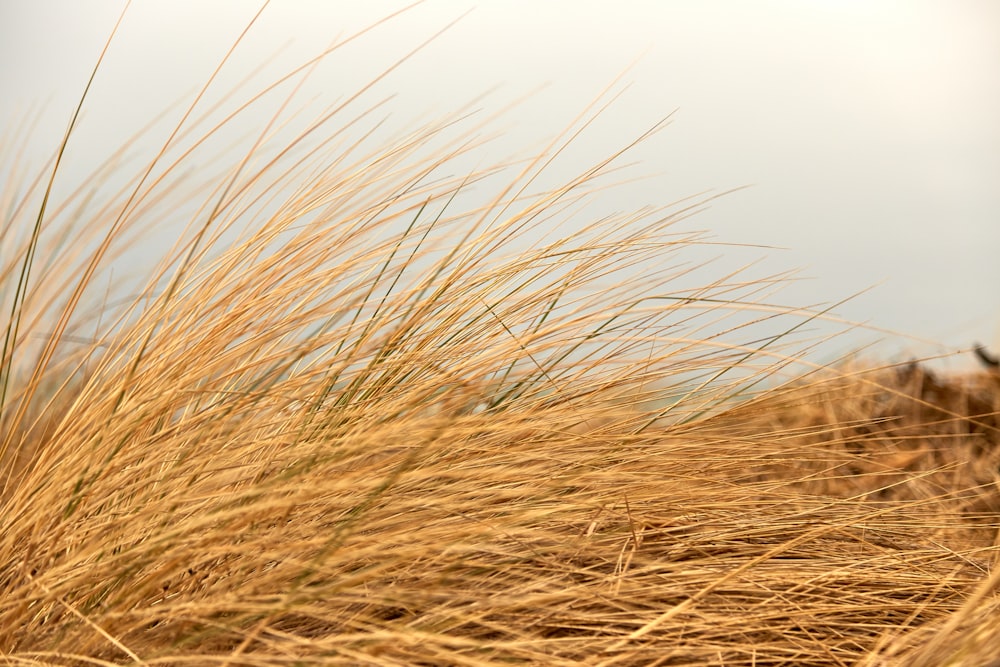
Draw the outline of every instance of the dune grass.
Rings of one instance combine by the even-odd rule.
[[[212,178],[184,181],[201,147],[240,118],[240,105],[219,124],[200,122],[197,99],[161,149],[128,185],[95,202],[119,158],[94,169],[94,180],[54,201],[49,193],[61,175],[57,159],[39,179],[6,182],[1,233],[0,302],[5,319],[0,408],[0,654],[8,665],[494,665],[986,665],[1000,653],[998,380],[993,375],[939,378],[918,365],[880,368],[844,364],[800,375],[813,342],[797,334],[823,313],[771,304],[780,276],[725,275],[692,288],[684,257],[703,237],[681,229],[705,198],[589,221],[586,204],[612,181],[617,154],[561,186],[536,190],[537,179],[602,109],[607,93],[535,156],[473,171],[450,171],[480,147],[483,128],[463,113],[391,138],[366,143],[379,118],[358,93],[283,144],[272,143],[288,118],[285,101],[243,154]],[[134,291],[113,295],[108,270],[136,235],[190,207],[189,225]],[[59,151],[72,150],[74,126]]]

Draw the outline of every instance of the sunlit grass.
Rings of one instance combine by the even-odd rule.
[[[0,653],[9,664],[804,664],[982,664],[1000,648],[996,626],[997,460],[996,379],[943,380],[910,370],[805,369],[813,346],[802,330],[827,312],[774,305],[781,277],[734,271],[692,286],[705,267],[684,257],[706,239],[685,226],[706,198],[590,220],[587,204],[615,182],[617,154],[595,162],[560,187],[536,187],[566,145],[586,140],[585,128],[614,94],[607,92],[535,156],[468,171],[457,166],[481,147],[484,127],[463,113],[369,145],[380,121],[358,92],[281,145],[275,130],[295,125],[284,102],[230,165],[190,182],[199,149],[241,118],[236,98],[222,124],[203,123],[197,99],[155,157],[123,189],[105,189],[112,160],[61,201],[47,195],[61,175],[57,159],[39,179],[6,183],[0,272],[3,331],[0,482]],[[117,291],[109,269],[142,230],[177,222],[170,213],[188,214],[186,228],[133,288]],[[72,151],[75,126],[58,152]]]

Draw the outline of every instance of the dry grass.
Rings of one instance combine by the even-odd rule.
[[[455,179],[438,176],[478,143],[445,121],[368,149],[327,125],[376,122],[346,105],[314,131],[303,130],[285,155],[267,143],[270,126],[231,171],[197,189],[203,202],[178,244],[165,252],[142,290],[115,306],[101,272],[130,236],[193,195],[178,179],[200,139],[188,121],[132,184],[97,207],[84,190],[50,202],[45,179],[4,191],[0,304],[10,317],[3,349],[0,475],[0,653],[8,665],[546,664],[639,665],[986,665],[1000,653],[998,384],[996,375],[941,379],[918,366],[865,370],[843,365],[755,395],[751,385],[784,369],[807,344],[793,335],[758,339],[761,322],[788,333],[819,315],[765,304],[774,280],[729,275],[703,286],[680,288],[689,271],[671,258],[699,241],[671,227],[700,207],[697,202],[582,224],[587,197],[599,189],[610,160],[559,188],[532,195],[531,183],[587,119],[586,114],[546,150],[516,166],[488,204],[455,213],[456,198],[472,182],[494,183],[492,169]],[[88,229],[92,243],[64,243],[71,229]]]

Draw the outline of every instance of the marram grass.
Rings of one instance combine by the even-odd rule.
[[[195,101],[159,153],[124,188],[105,187],[120,168],[116,156],[77,191],[61,189],[58,160],[39,179],[8,179],[2,197],[0,296],[4,314],[0,462],[0,654],[7,665],[981,665],[1000,657],[998,382],[995,377],[937,378],[918,366],[866,370],[844,364],[790,380],[786,373],[810,345],[796,331],[822,314],[770,304],[777,278],[727,275],[694,287],[683,256],[702,240],[678,227],[702,200],[589,221],[586,202],[603,188],[614,160],[599,162],[562,186],[535,191],[536,181],[595,110],[530,159],[467,172],[449,170],[479,149],[481,128],[458,116],[371,144],[362,135],[379,124],[357,95],[282,145],[270,143],[287,117],[279,111],[230,166],[190,184],[184,179],[200,148],[240,116],[205,125]],[[190,224],[134,290],[114,295],[108,267],[136,238],[182,210]],[[72,126],[58,154],[73,151]],[[763,324],[786,335],[760,336]]]

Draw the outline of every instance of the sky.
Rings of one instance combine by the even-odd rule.
[[[725,242],[758,246],[717,250],[719,269],[758,260],[762,271],[801,270],[780,298],[791,306],[833,303],[872,287],[836,309],[839,316],[905,335],[867,334],[849,341],[886,337],[882,349],[891,358],[945,354],[981,341],[1000,351],[1000,5],[990,0],[816,0],[594,1],[580,0],[427,0],[367,33],[315,73],[303,98],[333,101],[373,78],[451,22],[458,21],[379,83],[372,99],[393,94],[389,107],[401,123],[441,117],[488,92],[480,106],[495,111],[531,94],[497,123],[506,134],[491,146],[497,157],[536,147],[565,126],[620,74],[622,94],[580,141],[580,164],[615,151],[670,113],[671,125],[627,158],[645,178],[606,195],[605,205],[616,210],[671,202],[693,194],[741,188],[683,224]],[[129,7],[89,97],[83,134],[75,147],[79,169],[102,157],[170,105],[191,98],[261,6],[243,1],[140,0]],[[29,160],[43,160],[54,149],[124,3],[110,0],[0,1],[0,129],[27,115],[36,121]],[[258,82],[275,79],[343,37],[407,6],[405,2],[274,0],[264,10],[227,70],[219,90],[259,67]]]

